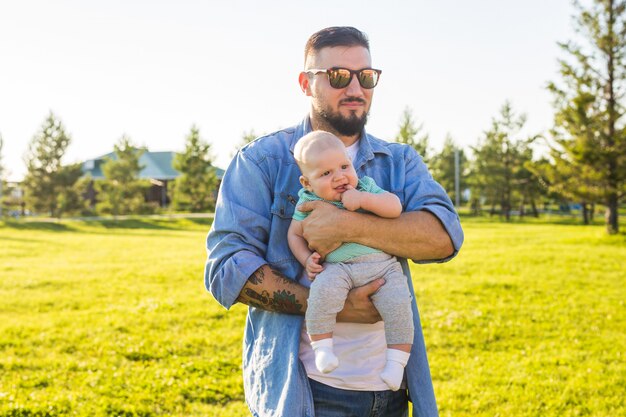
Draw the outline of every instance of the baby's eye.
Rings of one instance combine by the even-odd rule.
[[[330,171],[326,171],[322,173],[322,176],[326,176],[330,174]]]
[[[348,169],[349,165],[347,164],[343,165],[340,167],[344,170]]]

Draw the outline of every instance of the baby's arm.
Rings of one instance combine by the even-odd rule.
[[[313,278],[323,270],[321,263],[321,256],[316,252],[310,250],[307,242],[302,235],[302,227],[300,221],[292,219],[288,232],[288,243],[292,252],[296,258],[306,269],[309,278]]]
[[[342,203],[347,210],[354,211],[360,208],[384,218],[395,218],[399,217],[402,211],[402,206],[400,200],[395,194],[387,192],[379,193],[372,193],[358,190],[349,185],[348,188],[342,195]]]

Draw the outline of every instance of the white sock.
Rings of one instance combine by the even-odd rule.
[[[315,341],[311,341],[311,345],[314,351],[315,357],[315,363],[318,370],[323,373],[328,373],[336,369],[339,363],[338,359],[335,355],[333,351],[333,338],[327,338],[321,340]]]
[[[387,359],[385,367],[381,374],[381,377],[391,390],[396,391],[399,389],[403,379],[404,373],[404,369],[408,361],[410,354],[396,349],[387,349],[386,356]]]

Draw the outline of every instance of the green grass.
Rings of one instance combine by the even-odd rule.
[[[203,288],[204,238],[209,227],[208,221],[133,221],[119,222],[40,224],[22,223],[0,229],[0,391],[0,416],[40,416],[69,415],[92,416],[134,416],[173,415],[186,416],[245,415],[240,373],[241,332],[245,315],[244,308],[237,308],[230,314],[216,304]]]
[[[466,241],[459,257],[450,263],[415,268],[415,287],[422,316],[435,387],[442,416],[625,416],[626,368],[624,358],[626,353],[624,301],[626,297],[626,235],[606,236],[603,226],[585,227],[576,225],[510,224],[464,221]]]
[[[240,355],[245,308],[237,306],[228,312],[219,306],[203,288],[204,241],[210,220],[137,219],[117,222],[0,223],[0,416],[248,416],[241,385]],[[540,221],[507,224],[481,219],[463,218],[466,242],[460,255],[449,264],[413,265],[416,292],[441,416],[625,416],[626,368],[625,362],[626,235],[606,236],[602,225],[547,224]]]

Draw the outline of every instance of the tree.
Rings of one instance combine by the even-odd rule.
[[[211,145],[200,138],[199,129],[193,125],[186,139],[184,152],[176,155],[172,166],[182,174],[176,180],[175,186],[174,203],[177,209],[199,212],[214,209],[215,194],[217,187],[217,178],[215,170],[212,164]]]
[[[423,124],[417,126],[412,114],[412,110],[408,107],[406,107],[403,113],[400,125],[400,129],[395,138],[395,142],[407,144],[415,149],[422,157],[426,162],[428,157],[428,143],[429,135],[426,133],[421,133],[423,129]]]
[[[243,132],[239,148],[240,148],[255,140],[259,136],[255,133],[254,129],[252,129],[247,132]]]
[[[78,202],[77,206],[78,212],[81,216],[93,216],[96,214],[95,207],[95,184],[90,174],[81,176],[75,184],[73,188],[75,193],[78,198]]]
[[[441,152],[435,155],[431,158],[430,167],[434,177],[445,189],[453,202],[456,202],[456,197],[455,178],[456,174],[455,169],[455,153],[458,152],[459,164],[459,189],[461,193],[466,186],[466,172],[467,159],[463,150],[458,148],[451,136],[447,135]],[[459,195],[459,202],[461,200]]]
[[[594,172],[583,166],[578,166],[574,164],[564,155],[562,150],[553,147],[550,151],[550,158],[544,158],[529,165],[528,168],[539,178],[541,183],[548,189],[550,193],[555,195],[565,202],[570,201],[575,201],[580,204],[582,220],[585,225],[590,224],[593,216],[593,207],[595,207],[595,203],[601,200],[601,189],[599,188],[600,176],[598,172]]]
[[[123,214],[150,212],[150,208],[145,202],[145,194],[149,186],[149,182],[138,179],[142,167],[139,162],[139,158],[145,150],[133,145],[129,137],[123,135],[114,147],[115,157],[109,158],[101,167],[106,179],[96,181],[95,186],[99,200],[96,206],[96,210],[101,213],[111,214],[115,216]]]
[[[626,194],[626,127],[624,123],[624,108],[623,101],[626,90],[626,0],[593,0],[587,8],[576,4],[579,13],[574,27],[582,37],[582,45],[571,41],[559,44],[568,58],[559,60],[561,83],[551,82],[548,87],[554,97],[555,115],[550,146],[553,163],[542,172],[551,188],[585,203],[599,201],[606,205],[606,227],[608,233],[617,233],[619,229],[618,218],[618,205]]]
[[[70,136],[66,134],[63,124],[51,111],[42,125],[40,130],[33,138],[29,146],[25,159],[27,167],[27,173],[23,182],[26,204],[35,211],[44,211],[55,217],[61,217],[63,213],[76,209],[75,204],[78,200],[74,194],[73,186],[81,175],[80,164],[63,166],[61,161],[71,141]]]
[[[523,165],[532,160],[532,152],[528,146],[535,138],[518,138],[519,134],[526,121],[525,115],[516,115],[511,106],[507,101],[501,109],[499,117],[492,120],[492,126],[479,141],[478,145],[472,148],[474,158],[469,179],[472,190],[473,199],[479,199],[474,201],[472,205],[477,205],[482,198],[491,206],[491,213],[495,213],[495,207],[499,205],[501,214],[505,215],[506,221],[510,220],[510,215],[515,199],[519,199],[522,186],[527,186],[527,171]]]
[[[519,211],[520,217],[526,216],[525,208],[528,203],[530,206],[533,217],[539,217],[538,203],[542,198],[546,197],[548,193],[546,189],[542,184],[539,177],[532,169],[534,163],[532,150],[528,144],[537,138],[532,138],[520,149],[520,161],[521,165],[518,169],[515,178],[520,199],[519,202]]]
[[[259,137],[259,135],[255,133],[254,129],[250,129],[248,132],[244,131],[242,134],[240,141],[236,146],[235,150],[231,153],[231,157],[235,157],[234,156],[238,150],[239,150]]]

